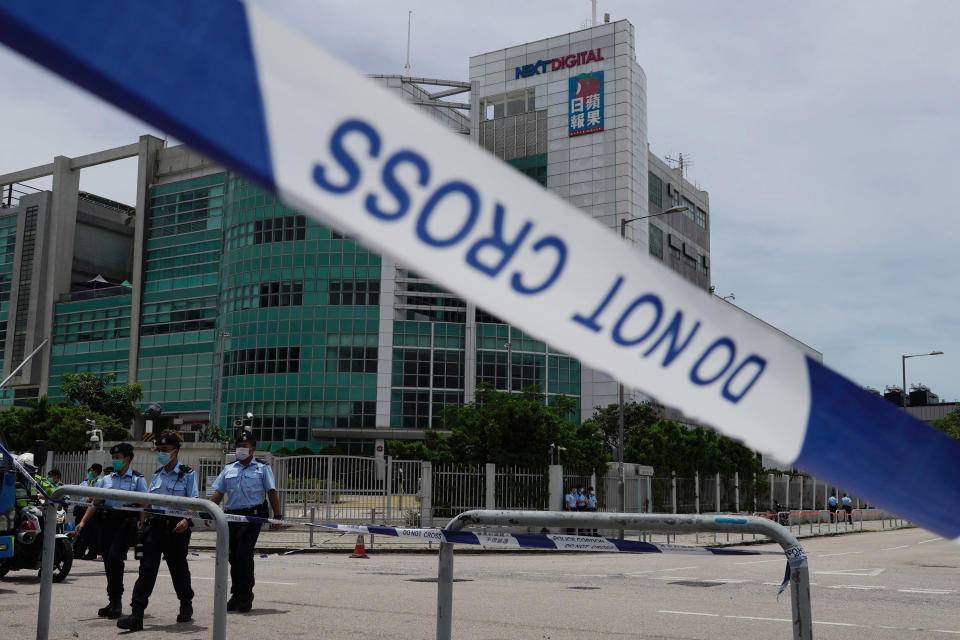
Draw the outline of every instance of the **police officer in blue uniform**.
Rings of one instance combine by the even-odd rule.
[[[122,613],[121,600],[124,588],[123,583],[124,564],[129,547],[133,544],[138,526],[139,515],[135,512],[97,508],[98,503],[108,506],[147,506],[136,502],[135,495],[129,500],[95,500],[87,510],[76,530],[81,535],[87,523],[95,514],[99,519],[100,530],[99,549],[103,557],[107,583],[108,605],[98,610],[98,616],[114,619],[120,617]],[[101,488],[147,493],[147,487],[143,475],[130,468],[134,453],[132,445],[125,443],[120,443],[110,448],[112,472],[102,480]]]
[[[237,461],[225,467],[213,484],[214,492],[210,500],[218,505],[226,497],[225,511],[229,514],[268,517],[266,498],[270,503],[275,519],[282,519],[278,496],[272,471],[269,466],[254,458],[256,439],[251,431],[239,430],[236,439],[236,449]],[[229,522],[229,560],[231,568],[231,596],[227,604],[227,610],[243,613],[251,610],[253,598],[254,576],[254,548],[263,524]],[[273,529],[279,529],[281,525],[273,525]]]
[[[74,559],[95,560],[97,543],[96,536],[95,521],[90,521],[86,526],[86,532],[82,535],[76,535],[74,543]],[[101,464],[94,463],[88,468],[87,477],[81,482],[80,486],[100,487],[100,480],[103,469]],[[75,518],[75,528],[82,520],[88,507],[76,505],[73,510]]]
[[[132,613],[119,619],[117,623],[118,628],[138,631],[143,629],[143,616],[156,582],[162,556],[164,557],[180,604],[179,614],[176,619],[178,623],[191,621],[193,615],[192,600],[194,595],[187,559],[192,524],[189,519],[176,516],[163,516],[143,513],[142,518],[145,523],[143,535],[143,554],[140,561],[139,575],[134,587],[131,605]],[[154,472],[149,487],[149,493],[198,498],[196,473],[188,466],[181,464],[178,459],[181,441],[176,433],[164,433],[156,438],[157,462],[162,466]]]

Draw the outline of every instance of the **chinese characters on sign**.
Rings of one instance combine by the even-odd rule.
[[[596,132],[603,131],[603,70],[579,75],[569,79],[569,136],[572,137]]]

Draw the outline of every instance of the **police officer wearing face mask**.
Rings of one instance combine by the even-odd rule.
[[[140,562],[139,575],[134,587],[131,605],[132,613],[119,619],[117,623],[118,628],[136,631],[143,629],[143,616],[154,587],[160,566],[161,556],[165,559],[180,605],[177,622],[189,622],[193,616],[192,600],[194,595],[187,561],[188,547],[191,535],[191,521],[185,518],[145,514],[141,515],[145,522],[143,548],[143,555]],[[181,444],[180,437],[174,433],[164,433],[156,438],[157,462],[162,466],[153,473],[149,488],[150,493],[198,498],[196,474],[189,466],[179,463],[178,456]]]
[[[236,439],[236,449],[237,461],[225,467],[213,484],[214,492],[210,500],[219,505],[226,494],[225,512],[231,514],[267,517],[266,499],[268,498],[276,519],[282,519],[273,473],[269,466],[255,459],[256,439],[251,431],[239,430]],[[263,524],[229,522],[229,560],[231,568],[231,596],[227,604],[227,611],[248,612],[252,608],[254,579],[254,548]],[[273,529],[279,529],[280,525],[273,525]]]
[[[76,529],[77,533],[81,534],[87,523],[95,514],[99,519],[100,530],[99,549],[103,557],[107,583],[108,605],[98,610],[98,616],[114,619],[120,617],[122,613],[121,599],[124,590],[123,581],[124,564],[129,547],[134,543],[139,519],[137,512],[96,508],[100,504],[107,506],[148,506],[136,502],[132,495],[130,500],[95,500],[88,509]],[[147,493],[147,488],[143,475],[130,468],[134,453],[132,445],[125,443],[120,443],[110,448],[112,473],[108,474],[101,483],[101,488]]]

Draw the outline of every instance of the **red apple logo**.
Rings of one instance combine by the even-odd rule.
[[[575,96],[584,98],[590,95],[599,93],[600,89],[600,82],[598,77],[592,75],[579,78]]]

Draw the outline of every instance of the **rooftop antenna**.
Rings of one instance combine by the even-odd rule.
[[[592,8],[592,26],[597,26],[598,22],[597,21],[597,0],[591,0]]]
[[[408,10],[408,35],[406,53],[406,62],[404,68],[406,77],[410,77],[410,56],[411,34],[412,14],[412,10]]]

